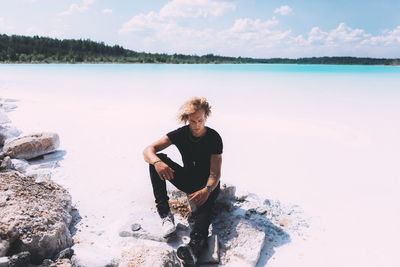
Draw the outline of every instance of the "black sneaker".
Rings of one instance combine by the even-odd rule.
[[[188,266],[196,266],[197,262],[197,258],[193,251],[189,245],[183,245],[185,246],[180,246],[177,250],[177,254],[178,258],[182,260],[185,267]]]
[[[180,246],[177,250],[177,255],[183,262],[185,267],[186,266],[196,266],[198,258],[205,243],[205,239],[200,236],[199,234],[195,234],[187,245]]]

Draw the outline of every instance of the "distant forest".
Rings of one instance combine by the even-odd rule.
[[[210,54],[201,56],[195,55],[148,53],[131,51],[118,45],[111,46],[89,40],[74,40],[70,39],[62,40],[36,36],[32,37],[0,34],[0,62],[3,63],[158,63],[181,64],[244,64],[242,63],[253,64],[257,63],[266,64],[330,64],[353,65],[400,65],[400,59],[344,57],[318,57],[291,59],[287,58],[276,58],[264,59],[241,57],[227,57]]]

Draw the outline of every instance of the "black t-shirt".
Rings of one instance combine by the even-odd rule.
[[[206,126],[206,133],[200,137],[194,137],[191,133],[189,125],[186,125],[168,133],[167,136],[171,140],[172,144],[176,145],[182,156],[182,160],[184,164],[184,168],[199,177],[209,177],[210,163],[211,154],[222,154],[223,150],[223,145],[222,140],[218,132],[213,129]]]

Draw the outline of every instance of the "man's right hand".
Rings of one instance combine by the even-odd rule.
[[[161,161],[159,162],[158,162],[154,165],[155,169],[159,175],[160,179],[163,180],[170,180],[174,178],[173,174],[174,172],[174,170],[168,166],[168,165]]]

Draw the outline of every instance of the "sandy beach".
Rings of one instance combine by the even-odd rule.
[[[290,243],[274,248],[273,257],[261,258],[257,266],[389,266],[398,266],[396,241],[399,237],[400,211],[397,191],[399,184],[399,172],[396,166],[396,156],[400,146],[398,139],[400,128],[396,122],[399,112],[398,93],[388,88],[383,95],[376,93],[371,85],[367,90],[368,94],[359,94],[360,88],[372,81],[366,79],[356,86],[364,77],[354,76],[351,82],[346,76],[332,80],[328,77],[316,78],[313,83],[301,84],[299,91],[293,91],[294,84],[304,81],[302,77],[292,77],[294,81],[271,80],[267,90],[259,84],[267,78],[260,75],[247,82],[247,88],[252,88],[252,93],[241,91],[245,82],[227,73],[218,78],[210,71],[207,82],[200,80],[196,71],[180,83],[168,74],[143,74],[130,89],[118,87],[131,81],[116,75],[99,78],[89,70],[85,79],[68,72],[63,81],[60,74],[45,82],[46,72],[39,71],[20,80],[19,73],[9,77],[1,89],[1,96],[16,99],[17,108],[7,114],[15,126],[24,133],[40,131],[54,131],[60,135],[63,158],[52,172],[51,178],[69,191],[81,219],[76,226],[73,249],[84,266],[104,266],[120,256],[121,249],[129,245],[117,235],[121,226],[129,222],[131,216],[137,212],[150,212],[154,209],[147,164],[143,161],[141,152],[146,145],[179,126],[174,117],[181,101],[192,95],[207,95],[215,108],[208,124],[221,132],[225,144],[222,180],[236,185],[239,190],[253,192],[261,197],[279,201],[284,205],[298,205],[310,227],[300,231],[302,235],[292,235]],[[174,148],[168,148],[167,153],[179,161],[178,151]],[[145,81],[157,77],[162,77],[151,88]],[[337,92],[328,91],[335,86],[348,88]],[[330,83],[329,88],[318,90],[321,84]],[[230,87],[229,94],[216,90]],[[175,98],[169,96],[169,91],[180,95]],[[388,87],[397,81],[388,79]],[[113,91],[109,86],[114,83],[117,89]],[[87,90],[81,94],[75,94],[80,90]],[[245,103],[243,108],[238,103]],[[63,88],[74,88],[69,91]]]

